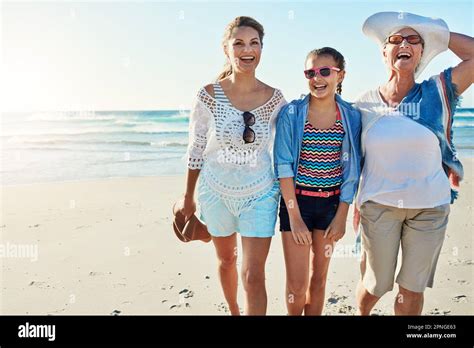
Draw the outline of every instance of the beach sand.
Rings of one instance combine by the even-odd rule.
[[[0,314],[116,314],[120,315],[141,314],[218,314],[228,314],[227,309],[217,276],[215,251],[211,243],[194,242],[186,244],[178,241],[171,228],[171,205],[181,194],[184,188],[184,176],[111,179],[80,182],[38,184],[2,187],[0,224],[1,242],[1,281]],[[466,173],[461,187],[460,198],[452,207],[447,234],[438,265],[434,288],[426,290],[423,314],[431,315],[474,314],[473,297],[473,159],[463,159]],[[328,278],[325,315],[355,314],[355,289],[359,276],[358,258],[349,253],[356,237],[352,228],[352,208],[349,214],[346,234],[337,246],[347,251],[331,260]],[[278,231],[273,239],[267,264],[268,315],[286,315],[284,300],[285,270],[280,236]],[[384,296],[372,312],[379,315],[393,315],[393,303],[396,293],[395,289]],[[240,306],[243,307],[243,291],[241,283],[239,290]],[[28,252],[18,258],[19,251]]]

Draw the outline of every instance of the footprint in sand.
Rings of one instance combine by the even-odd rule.
[[[179,292],[180,297],[181,295],[185,298],[190,298],[194,296],[194,292],[187,289],[184,289]]]
[[[459,303],[466,303],[468,302],[467,297],[466,295],[459,295],[454,297],[453,296],[452,301]]]
[[[474,263],[474,261],[469,259],[462,260],[460,259],[452,259],[447,261],[450,266],[467,265],[473,265]]]
[[[448,261],[448,265],[452,266],[456,266],[460,264],[461,264],[461,260],[457,259],[449,259]]]
[[[101,276],[105,274],[101,272],[93,272],[92,270],[89,274],[89,276]]]
[[[450,313],[452,311],[448,310],[441,310],[437,308],[432,309],[430,312],[427,313],[430,315],[446,315]]]
[[[330,297],[328,298],[327,302],[330,304],[335,304],[339,302],[339,301],[343,301],[347,299],[347,296],[342,295],[342,296],[335,294],[337,293],[332,292]]]
[[[338,313],[345,314],[356,314],[356,311],[354,307],[350,305],[342,304],[341,305],[339,309],[338,308]]]
[[[80,225],[82,226],[78,226],[74,229],[78,230],[76,229],[88,228],[92,226],[90,225]]]
[[[190,303],[186,302],[187,303],[179,304],[174,304],[169,307],[170,310],[176,310],[184,307],[185,308],[191,308],[191,307]]]
[[[80,225],[82,226],[78,226],[77,225],[76,230],[82,229],[80,228],[84,228],[93,227],[90,225]]]
[[[222,302],[221,303],[217,305],[215,303],[214,306],[217,306],[217,311],[227,313],[229,313],[229,310],[226,304]]]
[[[331,292],[331,294],[327,301],[326,305],[325,305],[328,312],[332,314],[355,314],[356,312],[354,307],[350,305],[347,305],[345,302],[348,297],[344,295],[339,295],[334,292]]]
[[[30,286],[34,286],[40,288],[45,288],[50,287],[46,282],[36,281],[31,281],[29,285]]]

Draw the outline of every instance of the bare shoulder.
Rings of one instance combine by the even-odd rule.
[[[209,84],[205,86],[204,87],[204,88],[207,92],[208,93],[213,97],[215,96],[214,93],[214,89],[213,84]]]
[[[276,88],[275,88],[260,81],[259,80],[260,86],[260,88],[259,89],[261,94],[264,95],[265,99],[268,99],[272,97],[276,90]]]
[[[261,81],[259,81],[260,87],[261,90],[266,92],[267,93],[272,93],[277,89]]]

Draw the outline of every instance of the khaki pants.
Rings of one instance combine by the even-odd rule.
[[[414,292],[423,292],[426,287],[432,287],[438,258],[444,241],[450,208],[449,204],[438,206],[433,208],[415,209],[398,208],[384,205],[371,201],[364,202],[360,208],[362,231],[362,250],[361,269],[363,285],[369,293],[379,297],[393,289],[398,254],[400,245],[402,249],[402,258],[400,270],[395,281],[404,288]]]

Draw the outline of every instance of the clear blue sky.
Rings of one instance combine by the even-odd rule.
[[[282,90],[288,101],[306,92],[305,78],[302,73],[304,58],[309,50],[324,46],[332,46],[343,53],[347,62],[347,72],[342,95],[350,101],[364,90],[375,87],[384,81],[386,74],[377,46],[362,34],[361,27],[367,16],[380,11],[402,11],[443,18],[453,31],[473,35],[473,1],[363,1],[310,1],[296,3],[287,1],[246,2],[186,1],[164,2],[151,1],[103,2],[66,2],[57,1],[46,3],[10,2],[2,3],[2,79],[3,110],[54,110],[77,109],[88,110],[161,109],[189,108],[198,89],[212,80],[223,66],[224,58],[220,44],[225,25],[237,15],[251,15],[263,24],[266,32],[262,59],[257,71],[257,77],[269,84]],[[434,59],[420,78],[426,78],[456,64],[458,60],[452,53],[446,52]],[[473,106],[473,87],[465,93],[463,106]]]

